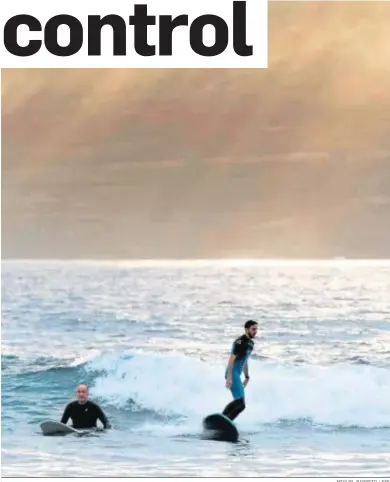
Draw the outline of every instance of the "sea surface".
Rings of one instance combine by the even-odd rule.
[[[363,264],[341,261],[314,264],[243,262],[163,263],[97,262],[2,262],[2,476],[283,476],[385,477],[390,475],[390,263]],[[243,333],[243,323],[250,318],[258,320],[260,329],[250,367],[251,379],[246,391],[247,410],[236,420],[241,439],[236,444],[202,439],[201,420],[207,414],[222,410],[231,397],[224,385],[224,370],[233,339]],[[43,437],[38,424],[47,419],[59,420],[66,404],[74,398],[77,383],[89,383],[91,398],[101,404],[113,426],[112,430],[85,437]]]

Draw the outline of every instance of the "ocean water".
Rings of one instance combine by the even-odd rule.
[[[215,263],[146,265],[122,262],[2,262],[2,476],[280,476],[387,477],[390,472],[390,264],[363,265],[343,262],[297,265],[293,263]],[[224,370],[232,340],[242,333],[243,322],[251,317],[259,321],[259,332],[250,366],[251,380],[246,390],[247,410],[236,420],[241,439],[236,444],[206,440],[201,437],[201,419],[208,413],[221,411],[231,396],[224,386]],[[43,437],[38,425],[46,419],[59,419],[66,404],[73,399],[77,383],[89,383],[91,398],[101,404],[113,426],[112,430],[87,437]]]

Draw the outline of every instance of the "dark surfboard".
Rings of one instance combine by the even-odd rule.
[[[49,436],[75,434],[79,435],[83,435],[87,433],[87,431],[78,430],[66,425],[59,422],[48,420],[39,425],[44,435]]]
[[[239,434],[237,429],[234,423],[228,418],[222,414],[217,413],[215,414],[211,414],[204,418],[203,423],[203,427],[206,435],[209,438],[216,440],[235,442],[238,440]]]

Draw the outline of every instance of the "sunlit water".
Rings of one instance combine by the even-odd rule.
[[[390,267],[355,266],[341,263],[330,266],[188,266],[136,267],[123,263],[28,263],[2,262],[2,476],[184,476],[389,476],[390,461]],[[241,334],[244,320],[254,318],[260,322],[260,332],[250,364],[251,380],[247,390],[247,410],[236,420],[241,440],[236,444],[203,440],[201,436],[201,420],[206,414],[221,410],[231,397],[224,387],[224,368],[233,338]],[[59,419],[66,403],[73,398],[76,385],[86,381],[91,387],[91,396],[103,406],[113,426],[112,431],[88,437],[43,437],[38,424],[47,418]]]

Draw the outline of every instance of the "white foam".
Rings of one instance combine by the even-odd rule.
[[[252,427],[257,424],[277,422],[282,419],[286,420],[309,419],[314,423],[332,425],[371,427],[390,426],[390,374],[388,369],[364,365],[338,364],[324,367],[318,366],[291,366],[250,360],[251,380],[247,390],[247,409],[240,417],[240,424]],[[224,365],[219,362],[211,363],[184,356],[150,356],[137,354],[132,358],[120,357],[113,355],[100,357],[88,363],[87,370],[105,371],[102,375],[97,377],[91,391],[93,396],[101,397],[119,408],[128,406],[129,398],[144,408],[156,411],[162,414],[174,414],[186,416],[191,421],[197,420],[206,414],[221,410],[231,399],[230,393],[224,386]]]
[[[201,415],[208,411],[220,411],[221,407],[229,401],[230,397],[229,392],[223,387],[223,366],[219,364],[211,365],[196,359],[182,356],[149,356],[140,354],[130,359],[116,357],[112,355],[101,357],[88,364],[86,370],[105,370],[105,374],[96,379],[91,391],[96,396],[102,397],[120,407],[126,407],[130,398],[140,406],[163,414],[192,415]]]
[[[69,365],[69,367],[77,367],[82,365],[93,359],[101,353],[101,351],[97,349],[92,349],[86,354],[82,356],[80,356],[74,359]]]

